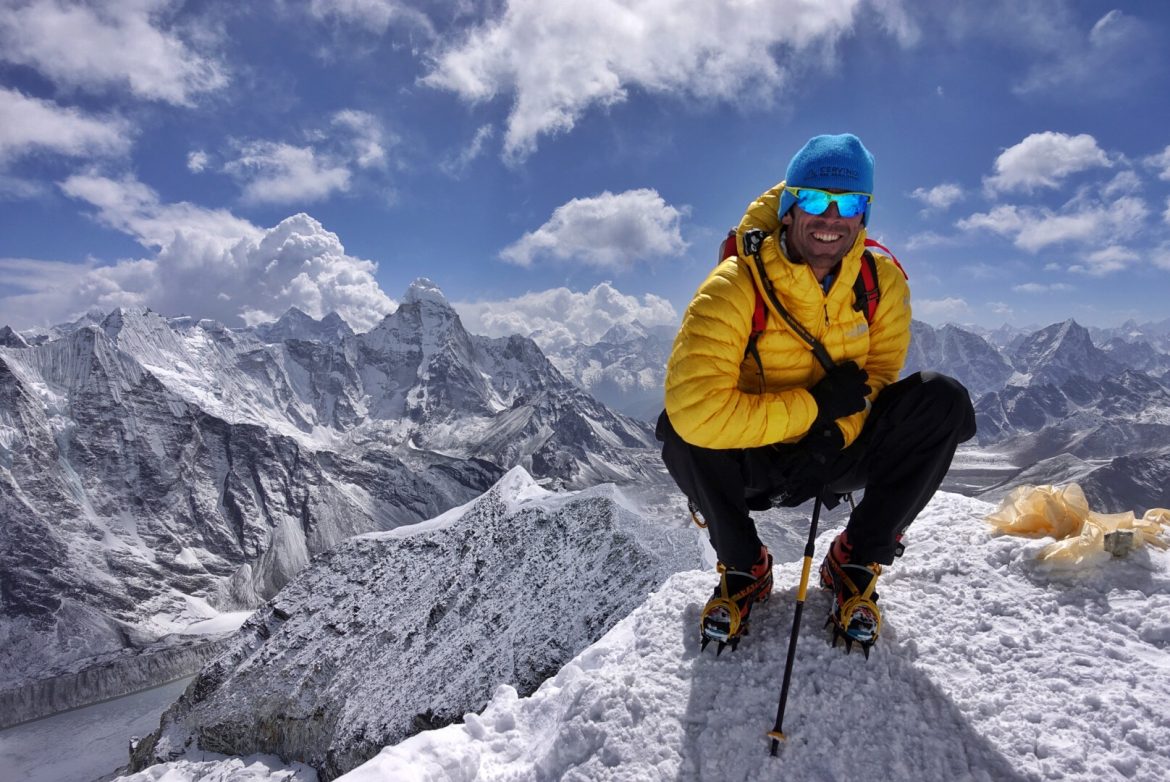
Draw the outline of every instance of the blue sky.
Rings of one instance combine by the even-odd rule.
[[[546,343],[596,337],[616,321],[673,324],[711,265],[718,240],[754,197],[780,180],[792,153],[814,133],[855,131],[876,156],[876,199],[869,232],[895,251],[910,275],[916,317],[932,322],[1041,325],[1072,317],[1091,326],[1166,318],[1170,277],[1170,4],[1040,0],[809,2],[802,0],[600,0],[576,4],[531,0],[261,0],[246,4],[168,0],[7,0],[0,8],[0,321],[22,329],[64,321],[88,310],[138,305],[240,325],[272,317],[295,305],[319,317],[335,309],[361,331],[392,309],[416,276],[433,278],[477,333],[541,332]]]

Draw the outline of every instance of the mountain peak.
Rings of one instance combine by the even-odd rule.
[[[9,326],[5,325],[0,330],[0,347],[23,348],[29,347],[28,343],[20,334],[16,332]]]
[[[413,281],[406,292],[403,303],[417,303],[425,301],[431,302],[446,308],[450,306],[446,298],[437,284],[425,277],[420,277]]]

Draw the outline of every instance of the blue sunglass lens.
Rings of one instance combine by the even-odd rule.
[[[854,193],[844,194],[831,194],[823,191],[806,189],[797,191],[797,202],[801,209],[812,215],[820,215],[827,210],[831,202],[837,202],[839,215],[844,218],[850,218],[866,212],[869,200],[868,196]]]

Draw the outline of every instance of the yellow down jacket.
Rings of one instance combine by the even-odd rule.
[[[807,433],[817,415],[817,406],[808,389],[826,374],[809,347],[784,321],[765,296],[767,324],[757,343],[763,374],[753,357],[746,355],[757,288],[764,294],[752,257],[745,255],[739,242],[740,257],[725,260],[704,280],[685,313],[668,362],[665,383],[665,408],[676,431],[687,443],[713,449],[747,448],[797,440]],[[881,299],[870,325],[863,312],[856,310],[853,286],[859,272],[865,237],[864,229],[844,258],[840,270],[826,295],[809,266],[788,260],[779,241],[777,206],[784,182],[751,203],[738,229],[739,238],[750,228],[770,232],[759,251],[765,268],[785,309],[824,345],[836,364],[852,360],[868,371],[872,399],[885,387],[896,380],[904,364],[909,346],[911,313],[909,288],[901,271],[888,257],[875,253]],[[868,410],[838,421],[847,445],[859,435]]]

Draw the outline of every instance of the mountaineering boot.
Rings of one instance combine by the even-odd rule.
[[[727,644],[735,651],[741,638],[747,632],[751,607],[755,602],[764,602],[772,591],[772,557],[766,547],[761,545],[759,559],[746,571],[730,569],[721,562],[717,565],[721,580],[703,610],[700,622],[702,651],[712,639],[719,642],[717,656]]]
[[[877,563],[863,564],[851,561],[852,548],[845,533],[841,532],[834,540],[820,567],[820,581],[822,588],[831,590],[834,594],[834,601],[826,625],[832,627],[833,633],[832,644],[836,647],[838,640],[844,640],[847,652],[851,652],[853,643],[859,643],[867,659],[871,648],[877,639],[881,628],[881,612],[877,605],[878,595],[874,589],[882,567]]]

